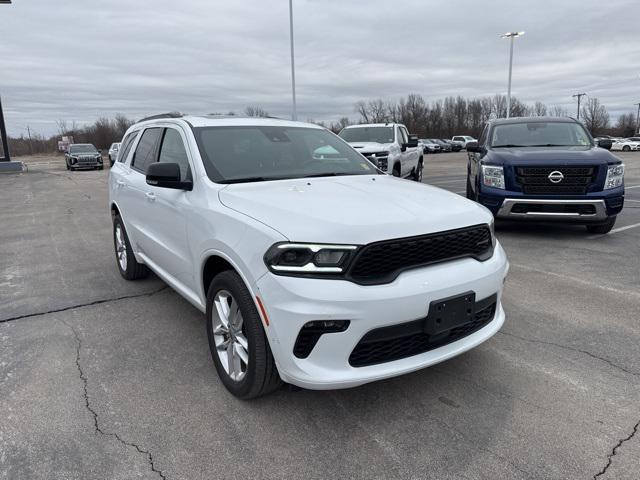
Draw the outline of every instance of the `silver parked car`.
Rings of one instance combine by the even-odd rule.
[[[112,143],[109,149],[108,154],[109,161],[111,167],[116,162],[121,144],[122,143]]]

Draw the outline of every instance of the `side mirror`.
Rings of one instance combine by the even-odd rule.
[[[477,153],[481,153],[482,152],[482,148],[476,141],[467,143],[466,148],[467,152]]]
[[[181,178],[180,166],[176,163],[153,163],[147,168],[146,181],[147,184],[158,187],[190,191],[193,187],[193,183],[190,181],[182,181]]]
[[[597,145],[601,148],[603,148],[609,150],[612,148],[612,140],[608,139],[599,139],[597,143]]]
[[[408,139],[408,143],[406,145],[407,147],[412,148],[417,147],[418,145],[418,136],[416,135],[409,135]]]

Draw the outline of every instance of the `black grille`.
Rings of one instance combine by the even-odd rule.
[[[403,270],[421,267],[429,264],[467,257],[472,257],[482,261],[491,257],[493,250],[491,234],[488,225],[479,225],[471,227],[426,235],[385,241],[370,244],[363,247],[356,257],[348,275],[351,280],[363,284],[376,284],[392,282]]]
[[[497,296],[495,295],[476,303],[476,311],[473,321],[436,335],[430,335],[423,332],[425,319],[418,320],[388,327],[379,328],[368,332],[355,347],[349,358],[350,365],[354,367],[360,367],[378,364],[405,358],[430,351],[461,339],[479,330],[491,322],[494,317],[496,309]]]
[[[586,193],[587,188],[595,179],[596,171],[594,167],[517,167],[516,172],[516,180],[522,186],[524,194],[582,194]],[[561,172],[564,177],[560,182],[554,183],[548,178],[551,173],[556,171]]]
[[[592,204],[545,204],[527,203],[523,202],[514,204],[511,210],[512,213],[518,213],[522,214],[531,213],[565,213],[585,215],[592,215],[596,214],[596,207]]]
[[[388,166],[388,152],[373,152],[371,153],[363,153],[364,156],[375,165],[380,169],[387,172]]]

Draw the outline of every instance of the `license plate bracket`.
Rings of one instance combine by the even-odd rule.
[[[424,332],[430,335],[437,335],[456,327],[463,325],[472,321],[475,315],[475,299],[476,295],[474,291],[469,291],[462,294],[456,295],[439,300],[430,302],[428,314],[423,326]]]

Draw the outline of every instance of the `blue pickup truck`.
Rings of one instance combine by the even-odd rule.
[[[495,120],[488,123],[478,141],[467,145],[468,158],[467,197],[480,203],[492,211],[495,217],[514,220],[560,221],[584,224],[590,233],[607,233],[612,229],[624,203],[624,165],[620,159],[607,150],[611,147],[610,141],[601,141],[597,145],[581,123],[571,118],[537,117],[520,117]]]

